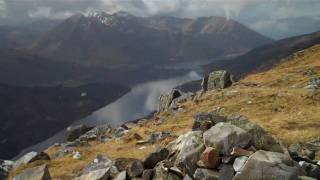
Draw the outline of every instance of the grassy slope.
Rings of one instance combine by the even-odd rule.
[[[193,116],[198,112],[211,111],[217,107],[221,107],[225,109],[221,113],[226,115],[235,114],[240,114],[259,124],[272,134],[282,140],[287,145],[295,142],[312,140],[320,137],[320,131],[316,131],[320,126],[320,95],[309,91],[303,88],[309,81],[311,77],[303,75],[306,70],[311,69],[316,72],[315,76],[320,76],[320,45],[299,52],[283,60],[283,62],[272,69],[266,72],[250,75],[246,77],[230,88],[219,91],[211,91],[201,96],[198,100],[186,102],[180,106],[184,108],[184,112],[172,114],[166,112],[159,115],[165,118],[167,121],[160,125],[156,125],[153,118],[138,125],[131,124],[132,129],[129,136],[122,140],[114,141],[104,144],[100,144],[96,142],[91,142],[92,146],[76,148],[83,155],[81,160],[75,160],[70,156],[66,156],[60,159],[48,162],[50,173],[54,178],[69,179],[73,176],[92,160],[98,154],[104,154],[113,158],[124,157],[142,158],[159,146],[167,144],[170,140],[166,140],[158,144],[147,146],[143,149],[138,145],[135,144],[132,134],[136,132],[145,138],[154,131],[169,131],[178,135],[190,130],[193,120]],[[48,150],[49,155],[56,151],[54,147]],[[12,175],[22,170],[27,167],[22,167],[10,175]],[[28,166],[30,167],[43,162],[36,162]]]

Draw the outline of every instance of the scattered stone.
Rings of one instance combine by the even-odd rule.
[[[52,155],[51,154],[51,159],[52,159],[54,160],[62,157],[73,152],[72,148],[70,147],[66,147],[62,146],[59,150]]]
[[[122,127],[117,127],[119,128],[114,129],[112,133],[113,135],[113,137],[117,138],[121,138],[122,137],[130,131],[128,130],[126,130],[126,129]]]
[[[150,154],[144,161],[144,167],[147,169],[153,169],[156,165],[159,162],[167,158],[169,154],[169,151],[165,148],[163,148],[155,152]]]
[[[240,172],[244,165],[248,159],[248,157],[246,156],[239,156],[241,157],[237,157],[234,162],[233,164],[233,168],[236,172]]]
[[[74,180],[107,180],[109,177],[109,170],[107,169],[99,169],[97,170],[91,171],[87,173],[75,178]]]
[[[221,71],[216,71],[212,72],[207,76],[204,78],[201,84],[203,92],[204,91],[218,89],[223,89],[228,87],[232,85],[232,79],[230,73],[224,70],[219,70]]]
[[[114,180],[126,180],[127,178],[127,176],[126,171],[121,171],[123,172],[118,173],[116,177],[115,176]]]
[[[234,172],[235,173],[232,165],[223,164],[220,168],[219,172],[220,174],[218,180],[232,180],[234,176]]]
[[[275,152],[271,152],[260,150],[249,157],[242,169],[242,170],[235,175],[234,180],[260,179],[295,179],[299,176],[303,176],[305,174],[302,168],[287,155],[281,153]]]
[[[81,124],[82,125],[78,125],[74,127],[70,127],[67,129],[68,133],[67,140],[68,141],[70,142],[75,140],[79,138],[79,137],[87,132],[93,128],[91,127],[89,127],[85,125]]]
[[[308,89],[319,89],[320,87],[320,77],[315,77],[317,78],[312,78],[309,83],[305,88]]]
[[[231,155],[236,156],[246,156],[248,157],[254,153],[254,152],[246,150],[242,148],[236,147],[235,146],[232,150]]]
[[[74,152],[72,157],[74,158],[72,159],[77,159],[77,160],[81,159],[81,156],[80,152],[76,151],[77,152]]]
[[[142,179],[147,180],[152,180],[152,179],[154,175],[154,170],[152,169],[148,169],[144,170],[142,175]]]
[[[33,151],[31,152],[30,152],[24,155],[14,162],[13,168],[16,168],[22,165],[25,165],[33,162],[39,160],[50,160],[50,157],[44,152],[42,152],[38,153]]]
[[[214,169],[214,168],[218,167],[218,166],[220,162],[219,154],[215,149],[211,147],[207,147],[203,153],[201,154],[200,159],[203,163],[206,168],[210,168]]]
[[[135,133],[134,132],[133,136],[135,140],[141,140],[142,138],[139,134]]]
[[[127,172],[129,176],[130,177],[132,178],[141,176],[144,170],[143,163],[143,162],[139,160],[135,160],[137,161],[134,161],[130,163],[129,164],[126,169]]]
[[[320,178],[320,169],[318,165],[315,165],[304,161],[300,161],[299,164],[302,168],[303,169],[304,169],[307,174],[307,176],[315,178]]]
[[[109,170],[113,165],[113,163],[111,159],[105,156],[101,155],[97,155],[95,159],[91,162],[82,170],[82,174],[86,174],[92,171],[102,169],[107,169]]]
[[[251,135],[249,134],[244,130],[240,128],[230,124],[226,123],[218,123],[205,132],[203,134],[204,141],[206,146],[215,148],[219,153],[229,155],[233,147],[246,147],[249,143],[251,140]]]
[[[19,174],[12,179],[15,180],[47,180],[51,180],[51,177],[46,164],[32,168],[30,168],[24,171],[20,174]]]
[[[201,131],[192,131],[190,132],[180,136],[179,137],[176,141],[173,149],[177,152],[179,152],[177,155],[175,162],[175,165],[185,174],[193,175],[197,167],[196,163],[200,160],[200,156],[203,151],[204,151],[205,147],[203,143],[203,140]]]
[[[169,171],[167,167],[166,168],[164,162],[159,162],[154,169],[155,170],[153,179],[156,180],[181,180],[182,178],[175,174]]]
[[[195,172],[193,176],[195,180],[204,180],[202,179],[218,180],[219,176],[219,172],[212,170],[208,169],[198,168]]]

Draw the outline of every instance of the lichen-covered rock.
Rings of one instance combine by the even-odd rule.
[[[306,175],[302,168],[287,155],[281,153],[259,150],[249,157],[242,169],[235,175],[234,180],[260,179],[279,179],[294,180],[299,176]]]
[[[219,123],[212,127],[208,130],[203,133],[204,142],[207,148],[208,147],[212,147],[222,154],[226,154],[224,155],[230,154],[233,147],[245,147],[250,143],[251,139],[251,135],[244,130],[240,128],[230,124],[226,123]]]
[[[205,147],[203,143],[203,140],[201,131],[192,131],[190,132],[180,136],[179,137],[175,142],[173,146],[173,153],[174,151],[178,152],[175,162],[175,165],[185,174],[189,174],[191,177],[195,171],[197,167],[196,163],[200,160],[200,156],[203,151],[204,151]]]
[[[108,169],[112,167],[114,165],[111,159],[105,156],[101,155],[97,155],[95,159],[91,162],[82,170],[82,174],[86,174],[93,171],[101,169]]]
[[[194,118],[194,123],[192,129],[194,131],[198,130],[205,131],[212,127],[213,126],[217,123],[221,122],[225,122],[226,120],[226,118],[222,116],[220,116],[212,112],[209,113],[205,112],[200,112],[202,113],[197,113]]]
[[[309,163],[304,161],[300,161],[299,164],[305,171],[307,175],[307,176],[315,178],[320,178],[320,167],[317,165]]]
[[[232,78],[229,72],[228,72],[224,70],[218,70],[220,71],[215,71],[210,73],[209,75],[204,78],[201,85],[202,85],[202,90],[204,91],[216,89],[223,89],[228,87],[232,85]]]
[[[153,169],[156,165],[159,162],[167,158],[169,154],[169,151],[165,148],[163,148],[159,150],[148,155],[144,161],[144,168],[149,169]]]
[[[75,178],[74,180],[106,180],[108,179],[110,175],[109,174],[109,169],[97,169],[99,170],[94,170],[80,176]]]
[[[317,78],[312,78],[309,83],[305,88],[308,89],[320,89],[320,77],[315,77]]]
[[[244,156],[240,156],[242,157],[237,157],[234,162],[233,164],[233,168],[236,172],[240,172],[244,165],[248,159],[248,157]]]
[[[14,168],[16,168],[22,165],[27,165],[25,164],[31,163],[38,160],[50,160],[50,157],[44,152],[42,152],[38,153],[33,151],[31,152],[30,152],[24,155],[14,162],[13,167]]]
[[[149,143],[155,143],[159,141],[167,138],[173,135],[169,132],[163,131],[160,132],[155,132],[150,135],[147,141]]]
[[[301,143],[294,143],[296,144],[291,144],[288,149],[289,152],[291,157],[294,159],[305,158],[312,160],[315,158],[316,147],[314,145],[306,143],[307,144]]]
[[[32,168],[30,168],[24,171],[20,174],[19,174],[12,179],[15,180],[51,180],[51,177],[46,164]]]

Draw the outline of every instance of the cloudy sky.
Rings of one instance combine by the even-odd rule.
[[[64,19],[77,12],[87,13],[92,10],[103,10],[110,13],[118,11],[126,11],[135,15],[141,16],[160,15],[168,15],[182,17],[189,17],[193,18],[203,16],[210,16],[214,15],[223,16],[237,20],[262,33],[279,38],[275,36],[289,36],[290,33],[298,33],[311,31],[320,30],[320,23],[315,23],[320,21],[320,0],[0,0],[0,19],[3,23],[19,23],[27,21],[31,19],[40,18],[47,18]]]

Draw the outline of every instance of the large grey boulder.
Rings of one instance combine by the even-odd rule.
[[[228,116],[226,120],[226,122],[230,123],[246,131],[251,135],[253,145],[258,149],[269,151],[284,153],[284,148],[281,144],[279,140],[276,139],[262,128],[262,127],[252,122],[251,122],[246,118],[242,116],[234,115],[236,116]]]
[[[200,131],[192,131],[180,136],[179,136],[175,143],[173,150],[177,152],[178,152],[175,162],[175,165],[185,174],[189,174],[191,177],[195,171],[197,167],[196,163],[200,160],[200,157],[205,148],[204,144],[203,143],[202,132]]]
[[[25,164],[31,163],[38,160],[50,160],[50,159],[49,155],[44,152],[42,152],[38,153],[33,151],[31,152],[30,152],[24,155],[14,162],[13,167],[14,168],[16,168],[22,165],[27,165]]]
[[[202,90],[204,91],[216,89],[223,89],[228,87],[232,85],[232,78],[229,72],[228,72],[224,70],[218,70],[220,71],[215,71],[210,73],[209,75],[204,78],[201,85],[202,85]]]
[[[212,147],[222,154],[229,155],[233,147],[245,147],[250,143],[252,136],[244,130],[236,126],[232,125],[228,123],[219,123],[212,127],[208,130],[203,133],[204,142],[207,147]]]
[[[287,180],[291,180],[297,179],[298,176],[306,174],[301,167],[287,155],[282,153],[259,150],[249,157],[242,169],[235,175],[234,180],[260,179],[264,179]]]
[[[159,100],[158,108],[158,112],[160,112],[165,111],[169,109],[173,100],[181,96],[182,96],[182,92],[176,89],[174,89],[169,92],[170,93],[160,95]]]
[[[32,168],[30,168],[24,171],[20,174],[19,174],[12,179],[15,180],[51,180],[51,177],[46,164]]]

